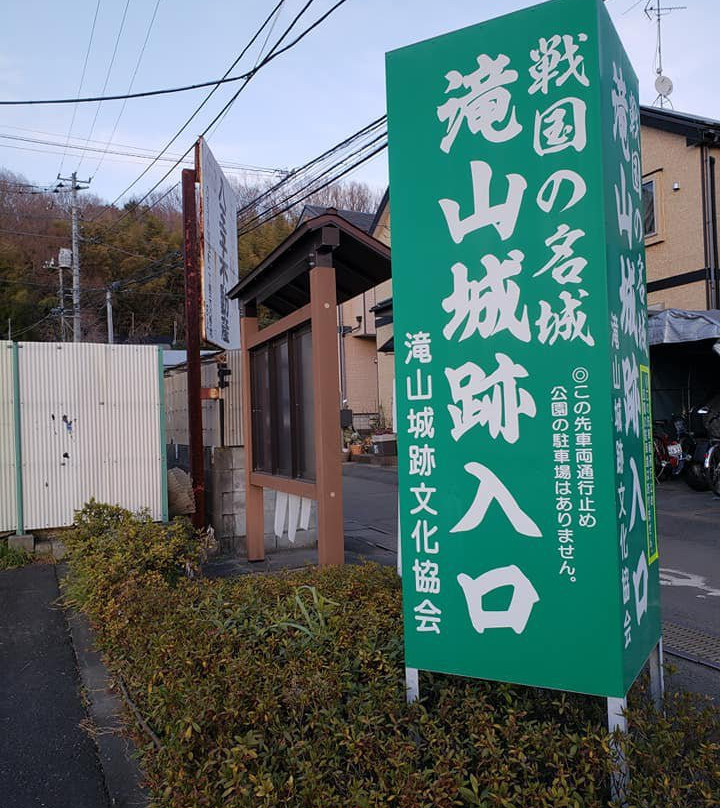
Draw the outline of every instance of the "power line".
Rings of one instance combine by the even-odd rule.
[[[387,143],[385,133],[379,135],[350,154],[342,158],[324,171],[315,176],[285,197],[279,200],[242,223],[242,227],[246,228],[257,221],[261,224],[275,217],[274,211],[280,206],[285,205],[280,212],[285,212],[324,188],[347,173],[343,170],[335,176],[331,173],[337,169],[342,169],[348,161],[364,152],[368,149],[381,141],[385,140],[378,150],[373,150],[371,157],[386,147]],[[317,182],[329,176],[335,177],[317,188]],[[365,160],[359,157],[358,165]],[[273,214],[269,218],[265,218],[268,213]],[[308,192],[302,195],[304,191]]]
[[[146,159],[152,159],[158,149],[122,143],[114,143],[117,149],[130,150],[132,155]],[[275,173],[281,173],[284,169],[267,167],[229,161],[222,161],[221,166],[229,168],[234,168],[241,170]],[[55,138],[64,138],[65,135],[54,132],[33,129],[6,124],[0,124],[0,128],[45,135]],[[56,142],[24,136],[26,141],[50,145],[63,145]],[[110,144],[107,140],[89,139],[95,146],[103,148]],[[12,138],[23,139],[3,132],[0,137],[11,139]],[[168,154],[167,159],[175,160],[179,158],[179,154]],[[109,153],[127,154],[126,151],[111,152]],[[73,144],[72,148],[81,148],[80,144]],[[0,182],[6,182],[1,178]]]
[[[97,238],[91,237],[89,238],[81,238],[81,241],[90,246],[101,246],[121,253],[131,257],[139,258],[147,261],[151,256],[144,255],[126,250],[122,248],[104,242]],[[179,250],[174,250],[171,252],[180,254]],[[169,246],[166,242],[162,242],[165,246]]]
[[[127,92],[131,92],[147,46],[150,36],[157,14],[161,0],[156,0],[152,16],[147,28],[145,37],[138,56],[128,87]],[[103,162],[117,130],[120,121],[124,113],[127,103],[127,99],[125,99],[117,116],[109,139],[105,149],[93,173],[93,177],[97,174]]]
[[[0,283],[4,284],[35,288],[50,289],[55,290],[55,282],[50,280],[46,283],[40,283],[28,281],[14,279],[0,278]]]
[[[130,0],[126,0],[125,6],[123,12],[119,29],[117,33],[111,58],[108,67],[103,85],[102,94],[104,94],[106,90],[118,51],[119,44],[125,24],[128,10],[130,4]],[[96,108],[89,134],[88,139],[92,137],[101,107],[103,102],[101,101]],[[84,159],[84,151],[76,168],[77,173]]]
[[[270,38],[274,30],[280,15],[281,8],[285,0],[281,0],[277,7],[277,15],[274,8],[273,12],[274,16],[264,40],[258,52],[254,67],[256,67],[261,59]],[[222,124],[229,111],[229,108],[215,125],[212,131],[208,133],[208,138],[212,136]]]
[[[133,160],[175,162],[179,159],[177,155],[162,157],[156,157],[152,155],[114,149],[104,148],[97,146],[84,146],[72,144],[68,144],[66,149],[100,153],[104,156],[107,154],[132,158]],[[249,173],[271,174],[275,175],[281,172],[281,169],[248,165],[230,162],[224,162],[220,164],[225,170]],[[62,143],[48,140],[0,133],[0,139],[21,143],[31,143],[37,145],[64,147]],[[60,154],[56,152],[0,143],[0,148],[13,148],[47,154]]]
[[[73,111],[71,121],[67,137],[67,143],[70,140],[76,117],[78,108],[77,103],[77,99],[79,99],[86,73],[89,56],[91,49],[101,0],[97,0],[96,6],[91,29],[88,45],[86,50],[76,102]],[[64,151],[58,174],[62,172],[66,152]]]
[[[256,208],[259,203],[286,185],[304,172],[330,158],[340,150],[354,143],[363,137],[375,132],[386,122],[388,116],[384,115],[371,122],[367,125],[301,166],[289,172],[283,179],[264,191],[237,211],[237,215],[240,219],[243,214]]]
[[[0,229],[0,233],[4,234],[22,236],[37,237],[44,238],[63,239],[67,239],[67,234],[60,234],[56,235],[50,234],[46,234],[31,232],[17,231],[4,229]]]
[[[78,98],[17,100],[0,100],[0,106],[58,105],[62,104],[91,103],[150,97],[190,91],[207,87],[241,81],[250,77],[268,62],[277,57],[294,45],[296,41],[263,60],[258,66],[247,72],[237,76],[217,79],[178,87],[131,93],[102,96],[97,96]],[[341,0],[331,9],[330,14],[338,6],[347,1]],[[325,14],[320,21],[324,20],[329,14]]]
[[[205,98],[159,153],[132,183],[125,188],[110,204],[107,208],[112,208],[117,202],[147,174],[188,126],[217,90],[220,85],[218,84],[209,92]],[[282,5],[284,0],[279,1],[262,24],[242,50],[239,55],[224,74],[223,79],[227,77],[243,57]],[[171,171],[188,155],[189,149],[173,166]]]
[[[292,202],[279,210],[274,211],[268,218],[255,224],[250,228],[238,232],[239,237],[250,233],[267,223],[278,216],[286,212],[315,194],[332,184],[336,182],[382,152],[387,146],[387,141],[343,170],[320,185],[311,189],[305,196]]]
[[[31,325],[13,334],[13,338],[16,340],[18,336],[19,336],[32,330],[46,321],[52,317],[56,315],[54,310],[52,310],[39,320]]]
[[[343,5],[348,0],[339,0],[327,11],[317,19],[289,43],[280,49],[279,46],[314,0],[309,0],[293,19],[273,47],[270,52],[248,75],[244,83],[236,92],[200,135],[202,138],[234,102],[252,78],[264,66],[281,54],[292,48],[326,19],[337,9]],[[175,166],[171,167],[160,179],[134,206],[137,207],[169,176],[180,161]],[[131,211],[127,211],[112,227],[116,227]],[[182,157],[186,157],[194,147],[194,142],[186,151]],[[157,204],[158,200],[152,205]]]

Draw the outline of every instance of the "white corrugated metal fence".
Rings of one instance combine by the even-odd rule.
[[[15,439],[14,426],[13,358],[13,343],[8,341],[0,341],[0,531],[16,530],[17,522],[16,489]]]
[[[155,520],[167,519],[165,460],[164,410],[161,355],[156,347],[62,343],[19,343],[18,348],[22,498],[25,530],[32,530],[72,525],[75,511],[91,498],[134,510],[147,509]],[[4,452],[0,461],[0,481],[10,476]],[[7,521],[0,514],[0,525]]]

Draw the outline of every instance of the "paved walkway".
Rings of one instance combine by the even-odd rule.
[[[94,742],[90,735],[82,728],[88,717],[83,705],[75,657],[64,613],[56,604],[59,593],[55,567],[50,565],[32,565],[21,569],[0,572],[0,804],[6,808],[105,808],[109,804]]]

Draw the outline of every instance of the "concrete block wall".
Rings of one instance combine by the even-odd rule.
[[[246,552],[245,497],[245,452],[243,447],[219,447],[212,450],[209,464],[206,470],[206,499],[208,520],[213,527],[221,552],[242,554]],[[265,552],[292,547],[311,547],[317,544],[316,507],[314,502],[311,513],[309,531],[297,531],[294,544],[290,543],[286,531],[280,539],[274,535],[275,492],[264,488],[265,534]]]

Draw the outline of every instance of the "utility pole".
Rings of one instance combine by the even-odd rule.
[[[107,324],[108,344],[114,344],[113,314],[112,303],[112,291],[110,287],[106,291],[106,304]]]
[[[63,270],[63,266],[58,266],[59,280],[59,290],[60,312],[60,327],[61,341],[65,343],[66,329],[65,306]]]
[[[73,342],[81,342],[81,318],[80,295],[80,267],[79,244],[79,234],[77,192],[90,185],[90,178],[86,181],[78,181],[76,172],[73,172],[70,178],[63,178],[58,175],[59,184],[55,190],[59,191],[62,182],[71,182],[71,213],[72,235],[72,295],[73,317]]]

